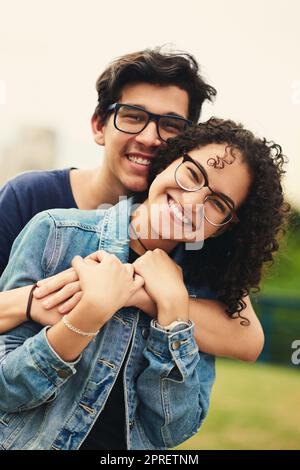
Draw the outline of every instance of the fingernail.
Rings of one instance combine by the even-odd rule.
[[[47,301],[42,302],[43,307],[48,308],[50,307],[50,303],[47,299]]]
[[[60,313],[64,313],[65,312],[65,308],[61,306],[59,308],[58,306],[58,310]]]

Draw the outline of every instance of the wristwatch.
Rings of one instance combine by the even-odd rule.
[[[172,331],[173,332],[182,330],[188,328],[191,324],[191,322],[178,319],[174,321],[169,324],[164,326],[160,325],[156,320],[155,322],[155,326],[158,327],[158,328],[168,332]]]

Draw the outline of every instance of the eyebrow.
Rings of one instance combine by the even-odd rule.
[[[221,196],[231,204],[233,208],[236,208],[237,206],[231,198],[222,192],[220,191],[214,191],[218,194],[223,195]]]
[[[167,116],[172,116],[181,118],[187,120],[187,118],[175,112],[171,111],[166,113],[161,114],[157,113],[152,113],[155,114],[156,114],[164,116],[169,115]],[[125,105],[135,106],[149,112],[152,112],[148,110],[147,109],[144,105],[132,103],[121,103]]]

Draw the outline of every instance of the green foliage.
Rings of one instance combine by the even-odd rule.
[[[269,269],[265,278],[263,279],[261,292],[264,294],[273,295],[282,295],[294,297],[300,297],[300,213],[293,211],[291,217],[288,231],[281,245],[281,248],[276,258],[274,266]]]

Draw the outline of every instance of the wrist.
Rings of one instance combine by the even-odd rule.
[[[144,291],[144,293],[139,296],[136,303],[134,305],[135,307],[149,315],[153,317],[157,317],[157,308],[155,303],[148,294]]]
[[[9,291],[2,292],[0,302],[1,315],[0,328],[0,333],[6,332],[19,325],[26,321],[26,308],[31,286],[26,286]]]
[[[94,303],[89,301],[87,298],[82,297],[80,301],[68,314],[68,320],[76,327],[84,331],[95,331],[100,329],[105,325],[104,316],[100,311],[99,304],[96,310]]]
[[[174,321],[182,321],[189,322],[189,300],[188,295],[186,299],[181,298],[180,301],[176,301],[172,300],[173,301],[167,304],[165,303],[158,305],[158,309],[157,320],[160,325],[164,326],[168,325]]]
[[[16,318],[23,322],[27,320],[26,315],[27,304],[32,286],[33,285],[29,285],[17,289],[11,292],[13,295],[13,303],[10,303],[10,308],[11,312],[10,313]]]

